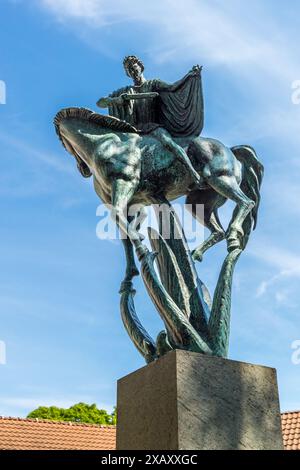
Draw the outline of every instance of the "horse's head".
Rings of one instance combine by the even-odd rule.
[[[55,129],[65,149],[75,157],[79,171],[85,177],[90,177],[92,174],[93,158],[97,143],[98,137],[107,132],[138,132],[130,125],[114,117],[101,115],[84,108],[67,108],[59,111],[54,120]]]
[[[80,116],[77,108],[68,108],[60,111],[55,117],[54,122],[56,131],[58,136],[66,150],[72,155],[74,156],[77,162],[77,166],[83,177],[90,177],[92,173],[88,165],[89,160],[86,151],[83,138],[80,131],[81,127],[79,122]]]

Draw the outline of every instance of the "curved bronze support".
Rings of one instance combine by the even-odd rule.
[[[137,249],[137,255],[141,264],[141,272],[145,286],[167,329],[158,334],[156,344],[143,327],[140,322],[135,311],[133,298],[135,294],[131,281],[123,281],[121,288],[121,313],[123,322],[128,333],[136,347],[148,363],[173,349],[183,349],[206,354],[227,357],[229,341],[232,284],[234,269],[242,250],[237,249],[229,253],[225,259],[220,272],[211,307],[204,299],[204,292],[209,297],[207,289],[198,277],[189,251],[186,246],[185,238],[176,238],[173,233],[169,238],[165,239],[153,229],[149,227],[148,232],[152,247],[155,251],[151,252],[143,245]],[[154,267],[154,259],[157,263],[160,276],[159,278]],[[175,216],[172,211],[173,229],[177,223]]]
[[[154,268],[154,259],[156,255],[150,252],[145,248],[136,251],[142,267],[142,276],[148,293],[166,326],[172,344],[176,345],[177,349],[184,349],[196,352],[200,352],[206,354],[212,354],[212,351],[208,344],[203,340],[193,327],[182,311],[177,306],[160,281]]]
[[[157,353],[154,341],[144,328],[140,322],[135,310],[133,298],[136,292],[133,288],[133,285],[131,281],[126,281],[122,283],[120,291],[121,296],[120,303],[121,315],[123,323],[128,334],[136,347],[145,359],[148,364],[157,358]]]
[[[210,332],[213,344],[212,345],[215,355],[223,357],[227,357],[228,353],[230,328],[231,298],[233,274],[236,263],[242,251],[243,250],[237,249],[228,254],[224,262],[220,272],[218,282],[215,290],[211,315],[209,321]]]

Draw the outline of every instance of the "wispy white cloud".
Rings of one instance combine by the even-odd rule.
[[[271,180],[269,180],[265,186],[266,201],[273,212],[277,214],[283,214],[284,218],[283,220],[290,220],[290,225],[295,226],[296,222],[296,217],[300,215],[300,188],[298,183],[300,175],[299,167],[300,161],[288,161],[289,168],[283,168],[281,175],[279,174]],[[284,166],[287,162],[289,155],[283,156],[279,166]],[[285,171],[286,175],[283,175],[283,171]],[[274,201],[276,201],[276,205],[274,207]],[[300,143],[300,134],[299,136],[299,145]],[[299,118],[300,116],[300,109],[299,111]],[[279,187],[280,189],[280,196],[279,193]]]
[[[183,52],[185,58],[198,56],[210,63],[222,63],[233,66],[235,62],[257,64],[270,71],[270,75],[289,75],[295,67],[291,58],[285,47],[285,38],[278,33],[278,24],[272,21],[271,11],[262,2],[254,1],[249,4],[235,0],[228,0],[225,5],[219,0],[204,0],[200,2],[195,0],[188,0],[181,2],[174,0],[155,0],[143,3],[142,8],[139,0],[116,0],[112,2],[108,0],[42,0],[41,5],[60,21],[69,24],[73,22],[78,26],[78,22],[93,29],[103,28],[117,24],[116,28],[121,28],[119,23],[127,23],[134,22],[136,26],[141,25],[146,28],[148,34],[141,38],[149,52],[159,52],[155,58],[160,61],[177,60]],[[258,69],[254,69],[251,80],[255,80]],[[291,44],[288,50],[292,52]]]
[[[38,147],[28,139],[28,141],[18,137],[17,132],[11,134],[0,131],[0,141],[2,165],[6,169],[0,175],[0,192],[1,196],[23,199],[41,195],[59,193],[61,198],[60,207],[65,210],[72,206],[79,206],[85,202],[84,196],[78,197],[75,191],[79,174],[76,167],[75,159],[68,154],[61,148],[61,152],[54,152],[46,148]],[[82,192],[86,189],[88,194],[92,182],[90,179],[82,188]],[[63,193],[67,186],[69,193],[67,196]],[[16,167],[19,171],[14,171]]]
[[[123,53],[123,45],[129,33],[140,37],[139,47],[142,47],[147,58],[157,64],[167,64],[200,62],[206,66],[223,67],[225,75],[231,75],[235,80],[236,86],[244,89],[245,95],[255,92],[257,105],[245,115],[238,116],[238,107],[236,111],[237,121],[229,126],[222,138],[234,141],[238,138],[253,142],[265,137],[276,136],[299,142],[297,127],[297,107],[291,105],[292,83],[299,75],[297,41],[292,29],[278,23],[274,17],[271,3],[254,0],[251,4],[237,0],[229,0],[225,2],[218,0],[188,0],[181,2],[174,0],[155,0],[141,4],[136,0],[48,0],[41,0],[42,8],[93,47],[100,47],[102,52],[108,51],[118,57]],[[116,38],[112,42],[112,34]]]
[[[262,240],[258,240],[249,250],[252,255],[269,264],[274,267],[279,268],[280,272],[284,274],[292,274],[300,276],[300,257],[296,255],[294,251],[286,249],[276,245],[271,245],[270,240],[266,242]]]
[[[72,169],[72,165],[68,164],[64,159],[57,155],[53,153],[39,149],[34,146],[29,144],[25,141],[14,136],[7,135],[0,131],[0,140],[1,144],[8,146],[12,149],[17,150],[24,157],[35,159],[45,164],[55,170],[61,172],[66,173],[70,175],[74,173]]]
[[[269,242],[261,241],[252,246],[249,251],[254,257],[276,269],[276,274],[265,280],[261,281],[257,289],[256,294],[257,297],[261,297],[272,287],[276,285],[277,289],[275,293],[275,298],[278,303],[288,299],[288,295],[286,289],[278,288],[283,282],[289,279],[296,279],[299,283],[300,273],[300,257],[296,255],[294,251],[288,249],[273,245]],[[286,306],[288,306],[288,302],[286,302]]]

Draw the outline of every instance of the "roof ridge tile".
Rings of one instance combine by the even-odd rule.
[[[0,416],[0,420],[5,421],[3,420],[20,422],[35,423],[43,423],[50,424],[63,425],[72,426],[91,427],[95,427],[107,429],[116,429],[116,425],[107,425],[91,423],[76,422],[68,421],[62,421],[50,420],[35,418],[10,417]]]

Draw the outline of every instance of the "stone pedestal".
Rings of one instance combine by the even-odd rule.
[[[283,450],[276,369],[178,350],[171,352],[154,362],[119,380],[117,403],[118,416],[117,435],[117,450]]]

